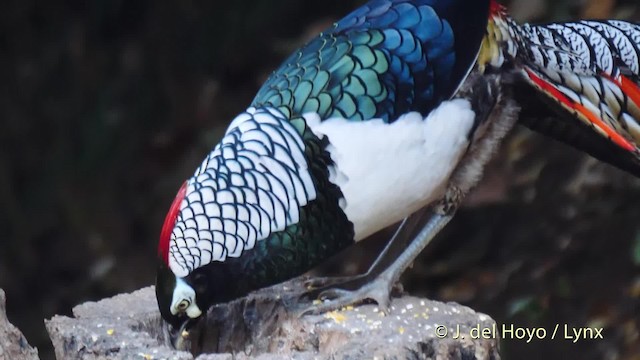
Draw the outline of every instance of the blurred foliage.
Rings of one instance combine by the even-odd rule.
[[[180,183],[188,177],[221,135],[232,117],[247,106],[260,84],[291,50],[363,1],[347,0],[157,1],[143,0],[47,1],[3,1],[0,13],[0,156],[0,286],[7,291],[9,315],[46,359],[53,356],[41,320],[56,314],[69,314],[72,306],[153,283],[157,237],[166,210]],[[610,294],[602,303],[623,307],[619,314],[638,314],[639,282],[631,254],[636,228],[634,201],[640,194],[636,184],[625,174],[605,175],[596,186],[588,188],[589,199],[569,195],[557,185],[559,179],[581,179],[569,172],[581,170],[573,165],[588,158],[541,140],[525,140],[525,150],[515,145],[524,141],[516,134],[505,145],[505,154],[523,153],[524,164],[501,157],[475,196],[491,198],[497,186],[508,195],[464,210],[442,238],[453,245],[448,255],[432,251],[444,260],[429,260],[407,276],[408,288],[437,298],[457,300],[511,323],[520,314],[548,317],[550,312],[583,325],[589,318],[580,300],[592,297],[590,277],[575,280],[583,270],[598,270],[609,287],[597,295]],[[636,1],[514,0],[511,8],[518,19],[543,21],[576,19],[581,16],[639,18]],[[574,354],[627,356],[637,350],[637,318],[624,323],[618,316],[610,342],[571,348]],[[559,251],[556,235],[577,228],[577,236],[601,242],[581,244],[580,250]],[[505,345],[505,350],[519,359],[541,353],[553,356],[554,343],[526,344],[541,350],[531,354],[514,344]],[[603,256],[624,268],[618,274],[598,266]],[[552,225],[535,216],[548,211],[550,206],[559,208],[548,215],[563,220]],[[543,274],[515,277],[524,283],[514,283],[510,275],[525,271]],[[525,154],[540,153],[532,162]],[[523,235],[506,239],[504,234]],[[539,237],[534,241],[524,231]],[[623,214],[610,219],[600,216]]]
[[[156,238],[166,211],[179,184],[189,176],[216,141],[234,114],[245,108],[263,79],[298,42],[301,34],[316,21],[333,18],[354,5],[344,1],[241,1],[237,2],[116,0],[100,1],[5,1],[0,12],[0,119],[0,192],[2,240],[0,255],[0,285],[8,292],[10,317],[45,354],[51,355],[41,319],[59,313],[68,314],[74,304],[137,288],[154,282]]]

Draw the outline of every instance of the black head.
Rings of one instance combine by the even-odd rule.
[[[177,284],[176,277],[170,269],[160,260],[158,267],[156,279],[156,297],[162,318],[174,328],[179,328],[188,318],[184,312],[176,314],[173,314],[171,310],[175,289]]]
[[[185,278],[178,278],[163,261],[159,261],[156,279],[156,296],[160,312],[163,319],[175,328],[180,327],[188,320],[196,320],[204,314],[214,304],[230,300],[225,294],[226,285],[231,280],[225,276],[226,271],[218,271],[225,266],[212,266],[222,264],[212,264],[195,270]],[[217,291],[211,291],[214,287]],[[214,296],[218,294],[224,296]]]

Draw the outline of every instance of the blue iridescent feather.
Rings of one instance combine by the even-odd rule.
[[[293,118],[307,112],[317,112],[322,119],[339,117],[357,121],[380,118],[388,122],[409,111],[418,111],[425,115],[443,100],[450,98],[473,64],[485,31],[489,10],[489,1],[437,0],[410,1],[404,0],[377,0],[370,2],[351,13],[290,57],[266,82],[254,100],[253,106],[274,106]],[[478,16],[479,12],[487,16]]]

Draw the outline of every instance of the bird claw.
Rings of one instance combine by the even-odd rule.
[[[335,300],[341,297],[345,297],[349,296],[354,292],[348,290],[337,288],[333,288],[331,289],[327,289],[323,291],[318,295],[318,299],[322,301],[328,300],[330,301]]]
[[[321,303],[306,308],[300,313],[300,317],[307,315],[317,315],[322,313],[337,310],[352,305],[360,303],[366,300],[371,300],[378,304],[379,310],[388,315],[390,306],[392,285],[386,280],[378,278],[372,282],[365,285],[356,290],[347,290],[338,288],[322,290],[318,295]]]
[[[345,292],[354,291],[366,285],[366,275],[357,275],[355,276],[333,277],[318,277],[305,280],[303,284],[306,290],[306,291],[299,296],[299,302],[304,302],[304,300],[311,300],[318,299],[322,300],[326,298],[336,298],[341,295],[331,296],[339,290],[343,290]]]
[[[306,289],[310,291],[329,288],[333,286],[339,286],[347,288],[352,288],[354,287],[349,287],[349,283],[359,280],[365,276],[362,275],[357,275],[353,276],[331,277],[316,277],[305,280],[303,284]]]

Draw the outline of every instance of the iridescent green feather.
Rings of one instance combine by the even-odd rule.
[[[386,98],[381,76],[389,69],[387,58],[381,50],[373,48],[384,40],[382,33],[374,30],[357,32],[348,37],[323,34],[300,51],[290,57],[281,68],[270,78],[254,100],[254,106],[272,106],[284,111],[291,111],[293,116],[311,112],[318,113],[322,119],[340,117],[356,120],[368,120],[377,114],[377,105]]]

